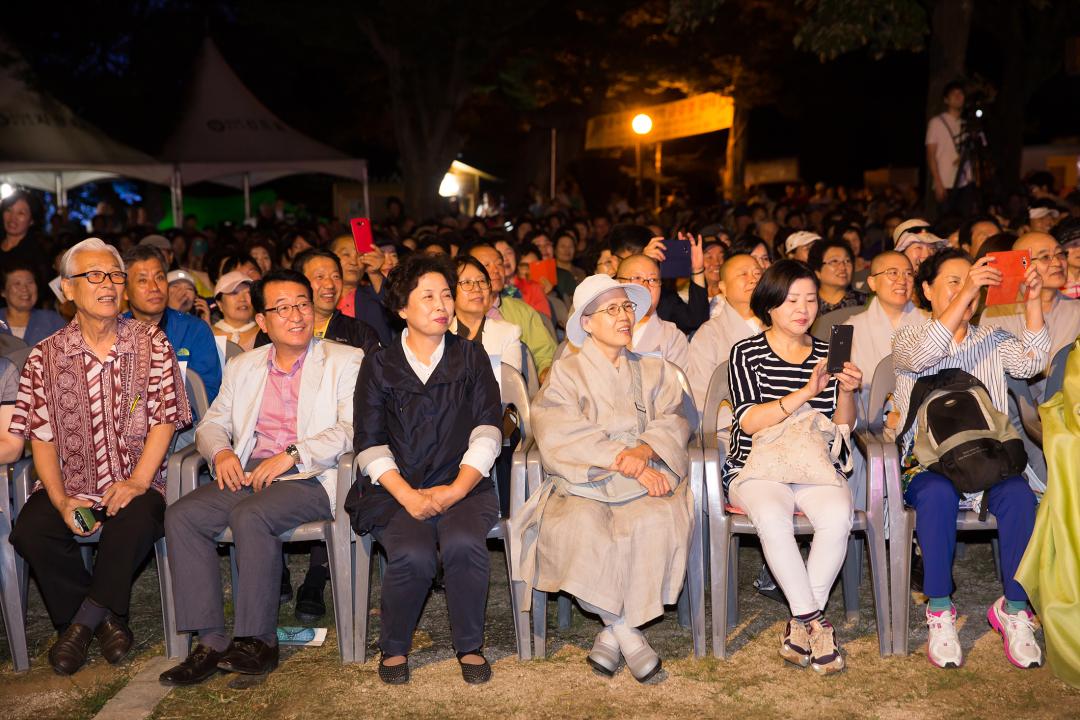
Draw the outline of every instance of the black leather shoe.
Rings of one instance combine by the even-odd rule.
[[[218,663],[224,655],[200,643],[193,649],[182,663],[162,673],[158,678],[162,684],[173,686],[185,686],[198,684],[212,676],[218,671]]]
[[[228,672],[253,675],[264,674],[271,672],[278,666],[279,656],[279,649],[276,644],[271,646],[254,637],[236,637],[230,644],[217,664],[218,669]]]
[[[390,666],[384,664],[382,659],[380,659],[378,670],[379,677],[384,683],[392,685],[401,685],[409,682],[410,676],[410,672],[407,657],[406,661],[398,665]]]
[[[298,586],[294,614],[298,621],[306,625],[310,625],[320,620],[326,614],[326,607],[324,599],[324,586],[313,586],[305,583]]]
[[[279,600],[281,604],[286,604],[292,599],[293,593],[291,585],[291,573],[287,566],[283,566],[280,588],[280,595]]]
[[[91,629],[81,624],[70,624],[60,635],[48,652],[48,659],[51,666],[58,675],[71,675],[78,671],[86,661],[88,651],[93,635]]]
[[[465,663],[459,657],[459,663],[464,681],[470,684],[482,684],[487,682],[492,678],[492,673],[490,665],[484,657],[480,655],[483,660],[483,664],[473,664]]]
[[[120,617],[110,613],[93,634],[99,644],[102,655],[110,664],[116,664],[123,660],[133,645],[133,633]]]

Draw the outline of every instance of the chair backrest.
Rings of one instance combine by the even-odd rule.
[[[0,356],[8,356],[12,353],[27,348],[27,344],[21,339],[13,335],[6,334],[0,334]]]
[[[691,443],[696,439],[699,445],[701,440],[701,419],[698,415],[696,404],[694,401],[693,395],[688,378],[682,369],[670,362],[666,361],[670,370],[674,370],[683,392],[683,403],[684,409],[690,422],[692,432]]]
[[[728,453],[730,442],[730,436],[718,437],[720,408],[726,402],[731,405],[731,398],[728,374],[728,361],[722,361],[714,370],[707,389],[701,424],[702,428],[701,432],[703,445],[712,446],[713,439],[717,440],[717,445],[721,450],[721,463]]]
[[[15,365],[20,374],[29,355],[33,349],[32,347],[24,346],[24,347],[17,349],[5,354],[6,357]]]
[[[523,376],[507,363],[501,363],[501,398],[503,405],[514,405],[517,411],[519,422],[519,428],[522,436],[517,449],[524,446],[527,439],[531,437],[531,425],[530,396]]]
[[[230,340],[226,344],[226,360],[232,359],[232,358],[245,352],[242,346]]]
[[[540,386],[537,369],[531,352],[523,341],[521,344],[522,352],[522,374],[525,379],[529,397],[533,397],[539,390]]]
[[[185,385],[190,403],[195,413],[195,422],[202,419],[205,415],[209,408],[209,402],[207,393],[204,382],[197,372],[188,368],[186,372],[186,376]]]
[[[871,381],[870,390],[866,405],[867,423],[872,434],[879,435],[883,429],[883,418],[886,399],[895,389],[895,370],[893,357],[890,353],[881,360],[875,370]]]
[[[556,340],[558,337],[556,331],[555,326],[550,317],[543,313],[538,313],[538,314],[551,337]]]
[[[1051,360],[1047,375],[1047,379],[1043,397],[1044,401],[1049,399],[1062,389],[1064,381],[1065,370],[1070,353],[1075,350],[1080,353],[1080,339],[1076,342],[1065,346],[1058,351]]]
[[[1042,434],[1041,419],[1038,412],[1037,403],[1033,397],[1027,380],[1015,378],[1010,375],[1006,374],[1007,390],[1016,403],[1020,416],[1020,420],[1025,432],[1031,440],[1037,444],[1041,444]]]
[[[851,306],[835,310],[820,316],[816,319],[811,328],[811,334],[816,338],[824,341],[828,341],[831,329],[833,325],[842,324],[853,315],[860,313],[866,310],[866,306],[862,305]]]

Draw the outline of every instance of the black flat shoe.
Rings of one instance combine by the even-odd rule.
[[[401,685],[410,681],[410,672],[407,657],[406,661],[398,665],[391,666],[385,665],[382,659],[380,659],[378,670],[379,678],[385,683],[391,685]]]
[[[224,655],[200,643],[191,651],[186,659],[178,665],[162,673],[159,677],[159,681],[164,685],[177,686],[187,686],[201,683],[218,672],[218,664]]]
[[[464,662],[459,658],[459,663],[463,679],[467,683],[476,685],[488,682],[492,676],[491,666],[483,656],[478,653],[469,653],[479,655],[484,661],[480,664],[469,664]]]
[[[326,607],[324,597],[324,587],[305,584],[300,585],[297,590],[297,597],[294,609],[294,615],[298,621],[305,625],[311,625],[319,621],[326,613]]]
[[[254,637],[236,637],[230,644],[220,659],[217,664],[218,669],[229,672],[251,675],[267,674],[277,668],[279,658],[279,648],[276,644],[272,646]]]

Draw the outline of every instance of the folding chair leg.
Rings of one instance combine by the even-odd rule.
[[[569,595],[561,592],[558,596],[558,626],[560,630],[565,630],[570,626],[572,613],[572,601]]]
[[[370,535],[353,537],[352,547],[353,590],[352,595],[353,629],[353,657],[356,662],[362,663],[366,662],[370,593],[371,558],[373,542]]]
[[[891,518],[891,541],[890,556],[893,629],[893,653],[907,655],[909,651],[908,641],[911,598],[910,593],[912,543],[914,534],[914,512],[904,510],[899,518]]]
[[[6,530],[0,540],[4,545],[0,550],[0,602],[15,672],[23,672],[29,670],[30,664],[27,645],[25,614],[25,606],[22,600],[22,590],[15,551],[9,543]],[[7,524],[9,516],[8,509],[4,507],[0,522]]]
[[[998,536],[996,535],[992,538],[991,543],[996,575],[999,582],[1002,582],[1002,567],[1000,553],[1000,544]]]
[[[501,522],[507,570],[507,574],[511,603],[511,608],[514,626],[516,647],[519,660],[529,660],[532,656],[531,641],[529,635],[529,613],[523,610],[526,590],[525,583],[512,580],[512,548],[508,521]]]
[[[883,657],[892,652],[892,632],[889,592],[888,593],[887,560],[884,542],[884,534],[880,517],[868,517],[867,543],[869,550],[869,561],[879,645],[879,654]]]
[[[166,655],[171,660],[181,660],[187,657],[190,649],[190,634],[178,632],[176,625],[175,600],[174,591],[167,551],[166,539],[163,537],[155,543],[154,549],[156,566],[159,580]]]
[[[739,560],[740,538],[736,535],[731,535],[729,543],[727,575],[728,613],[728,628],[734,628],[738,624],[740,616],[738,594]]]
[[[859,592],[861,581],[863,554],[863,542],[854,536],[849,537],[847,553],[842,569],[841,576],[842,592],[847,622],[856,622],[859,617]]]
[[[547,593],[542,591],[534,590],[532,604],[533,647],[534,657],[542,659],[546,657],[546,630],[547,608]]]
[[[350,553],[348,529],[345,530],[344,539],[335,535],[336,529],[332,522],[328,522],[325,540],[329,559],[330,580],[338,646],[342,662],[346,664],[355,662],[355,653],[353,605],[352,593],[353,585],[351,574],[352,561]]]
[[[677,616],[680,627],[689,628],[691,623],[690,603],[687,582],[685,582],[677,600]]]

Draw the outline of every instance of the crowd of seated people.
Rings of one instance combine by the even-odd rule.
[[[34,197],[20,192],[4,200],[0,339],[30,354],[0,361],[0,462],[14,462],[29,450],[39,482],[13,525],[12,544],[31,566],[58,636],[47,659],[59,674],[79,671],[95,639],[109,662],[120,662],[135,641],[126,619],[133,576],[159,538],[166,537],[178,589],[178,628],[198,638],[188,658],[161,676],[168,684],[197,684],[219,671],[264,674],[278,666],[276,612],[294,593],[278,533],[334,513],[337,460],[355,451],[359,478],[345,505],[356,532],[374,537],[389,558],[382,583],[379,676],[390,685],[409,681],[413,632],[439,567],[463,680],[484,683],[493,673],[482,650],[489,562],[485,537],[499,516],[498,486],[491,478],[504,444],[497,363],[533,377],[532,424],[545,476],[541,488],[512,519],[513,579],[542,592],[566,592],[601,622],[587,662],[605,676],[625,665],[638,682],[653,681],[663,663],[639,629],[676,601],[684,582],[693,516],[687,449],[719,367],[731,394],[728,456],[721,459],[724,500],[754,522],[766,562],[759,589],[783,600],[788,614],[778,654],[786,661],[827,675],[843,670],[848,660],[825,608],[846,554],[854,510],[866,509],[866,457],[847,437],[866,417],[867,396],[878,363],[892,356],[896,379],[885,425],[899,447],[905,503],[915,510],[931,664],[951,668],[963,663],[951,579],[958,511],[984,503],[998,521],[1004,594],[987,611],[1010,662],[1021,668],[1043,664],[1033,609],[1015,574],[1033,530],[1037,502],[1053,475],[1006,389],[1006,374],[1026,382],[1035,401],[1043,402],[1050,360],[1080,336],[1080,212],[1077,194],[989,206],[986,215],[925,221],[909,194],[792,186],[778,202],[756,192],[745,202],[695,210],[673,201],[652,211],[634,211],[620,201],[594,214],[561,202],[512,215],[492,206],[482,218],[450,214],[418,222],[393,198],[367,252],[358,252],[346,225],[263,208],[251,223],[200,228],[195,218],[164,234],[133,224],[85,241],[69,223],[44,232]],[[984,384],[996,410],[1011,415],[1027,446],[1028,466],[975,497],[914,458],[913,387],[944,369],[962,369]],[[164,469],[168,453],[191,443],[206,460],[212,481],[165,508]],[[227,630],[214,538],[227,526],[233,530],[244,587],[234,601],[234,628]],[[329,558],[317,543],[293,610],[303,624],[323,617]],[[835,431],[843,447],[815,438],[823,464],[767,455],[768,443],[795,428]],[[1031,261],[1014,302],[985,306],[985,288],[1001,283],[995,252],[1026,251]],[[812,329],[821,318],[855,327],[850,361],[828,372],[827,346]],[[201,377],[211,405],[195,422],[184,383],[189,371]],[[94,571],[86,571],[73,537],[101,531]],[[793,515],[803,513],[816,532],[805,560],[793,531]],[[88,508],[93,524],[83,528],[72,518]]]

